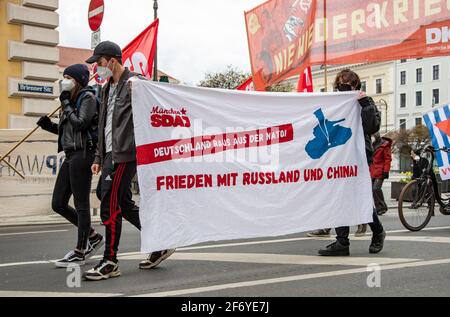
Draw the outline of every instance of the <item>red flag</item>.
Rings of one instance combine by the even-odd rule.
[[[248,91],[254,91],[253,79],[251,75],[246,81],[236,88],[237,90]]]
[[[152,77],[153,65],[158,31],[159,19],[157,19],[151,24],[133,40],[122,50],[124,66],[129,68],[132,71],[150,78]]]
[[[313,92],[313,87],[312,74],[311,67],[309,66],[304,69],[299,78],[299,80],[297,90],[299,92]]]

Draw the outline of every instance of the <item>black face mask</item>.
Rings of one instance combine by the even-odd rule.
[[[348,91],[352,91],[353,89],[351,85],[347,84],[341,84],[337,87],[339,89],[337,90],[341,92]]]

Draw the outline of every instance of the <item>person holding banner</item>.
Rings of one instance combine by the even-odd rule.
[[[366,153],[368,165],[370,166],[373,160],[373,156],[374,150],[372,144],[371,135],[376,133],[380,130],[381,116],[373,100],[361,90],[359,101],[361,108],[362,123],[364,132]],[[350,255],[349,248],[349,226],[336,228],[336,241],[323,249],[319,250],[319,255],[326,256],[346,256]],[[354,72],[348,69],[343,69],[337,76],[334,83],[334,88],[338,91],[355,91],[361,89],[361,82],[359,76]],[[373,234],[371,243],[369,249],[369,253],[379,253],[383,248],[386,234],[374,207],[373,218],[373,222],[369,224]]]
[[[102,92],[103,102],[99,122],[99,140],[92,171],[95,175],[101,171],[101,218],[105,226],[106,238],[105,249],[103,258],[97,266],[84,273],[83,277],[87,280],[96,281],[117,277],[121,275],[118,264],[117,255],[121,234],[123,216],[140,231],[141,227],[138,210],[130,204],[129,193],[131,182],[136,173],[136,152],[132,112],[131,93],[129,86],[129,79],[138,76],[122,65],[122,51],[116,43],[106,41],[101,43],[95,48],[94,53],[86,62],[91,64],[97,63],[99,77],[109,80]],[[175,250],[166,250],[151,253],[147,260],[140,263],[139,268],[144,269],[153,268],[171,255]]]
[[[94,158],[96,143],[95,134],[98,118],[97,103],[94,90],[88,86],[89,78],[89,70],[87,66],[82,64],[76,64],[66,68],[63,74],[64,78],[61,83],[61,91],[60,99],[62,106],[62,112],[60,117],[59,124],[53,123],[48,116],[41,117],[37,123],[42,129],[58,135],[58,152],[65,151],[65,159],[58,174],[53,193],[52,204],[52,209],[73,224],[78,227],[78,239],[76,248],[68,253],[61,259],[55,262],[56,267],[66,267],[71,264],[84,265],[86,259],[92,256],[103,243],[103,237],[91,227],[90,202],[90,196],[92,175],[91,168]],[[75,209],[67,205],[72,194],[74,198]]]

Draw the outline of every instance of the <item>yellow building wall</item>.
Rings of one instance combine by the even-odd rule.
[[[22,99],[8,98],[8,77],[15,77],[19,78],[22,77],[22,62],[8,62],[8,40],[21,41],[21,34],[22,30],[20,25],[7,24],[7,3],[20,4],[20,0],[0,0],[0,129],[8,128],[8,114],[14,114],[21,113],[22,109]]]

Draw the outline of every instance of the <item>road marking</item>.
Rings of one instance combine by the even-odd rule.
[[[423,236],[387,236],[386,239],[388,241],[395,241],[414,242],[435,243],[450,243],[450,237],[445,237]],[[362,237],[356,238],[356,242],[358,240],[371,240],[371,236],[364,236],[366,237]]]
[[[238,246],[258,245],[267,244],[288,242],[292,242],[312,240],[317,239],[308,237],[301,237],[299,238],[278,239],[270,240],[263,240],[257,241],[243,242],[220,244],[214,244],[202,246],[190,247],[178,248],[177,251],[186,251],[208,249],[220,248]],[[59,259],[53,259],[55,260],[43,261],[34,261],[26,262],[10,263],[0,264],[0,268],[5,267],[18,266],[25,265],[44,264],[53,263]],[[437,230],[450,229],[450,226],[443,227],[433,227],[424,229],[421,231],[433,231]],[[126,253],[122,253],[121,257],[131,256],[136,255],[140,255],[146,257],[141,252],[130,252]],[[395,230],[391,231],[386,232],[389,233],[400,233],[411,232],[408,230]],[[104,256],[95,256],[90,259],[100,259]],[[334,240],[331,238],[322,238],[319,240]],[[367,236],[362,238],[356,238],[359,239],[369,239]],[[391,239],[391,236],[386,236],[388,241]],[[422,238],[419,236],[415,236],[411,238]],[[418,242],[424,242],[419,239]]]
[[[26,265],[43,264],[50,264],[53,262],[49,261],[32,261],[28,262],[20,262],[10,263],[0,264],[0,268],[4,267],[21,266]]]
[[[382,265],[398,263],[413,262],[420,261],[420,259],[394,258],[370,257],[327,257],[303,255],[270,254],[250,253],[187,253],[183,252],[173,254],[168,260],[179,260],[210,261],[224,262],[247,263],[270,264],[305,265],[331,265],[354,266],[366,266],[370,264],[375,264]],[[121,260],[138,260],[142,258],[138,255],[128,256],[120,257]]]
[[[233,283],[221,284],[210,286],[186,289],[151,293],[138,295],[132,297],[156,297],[177,296],[210,292],[237,288],[250,287],[262,285],[267,285],[279,283],[293,282],[297,281],[321,278],[363,273],[367,273],[367,268],[358,268],[356,269],[339,270],[327,272],[290,276],[277,278],[265,279]],[[381,266],[381,270],[392,270],[428,266],[446,264],[450,264],[450,259],[444,259],[440,260],[424,261],[409,263],[397,264],[393,264]]]
[[[123,296],[123,294],[103,293],[86,293],[64,292],[39,292],[17,291],[0,291],[0,297],[108,297]]]
[[[24,232],[8,233],[0,234],[0,236],[8,236],[25,235],[36,234],[51,233],[62,232],[66,232],[70,230],[50,230],[48,231],[38,231]]]

